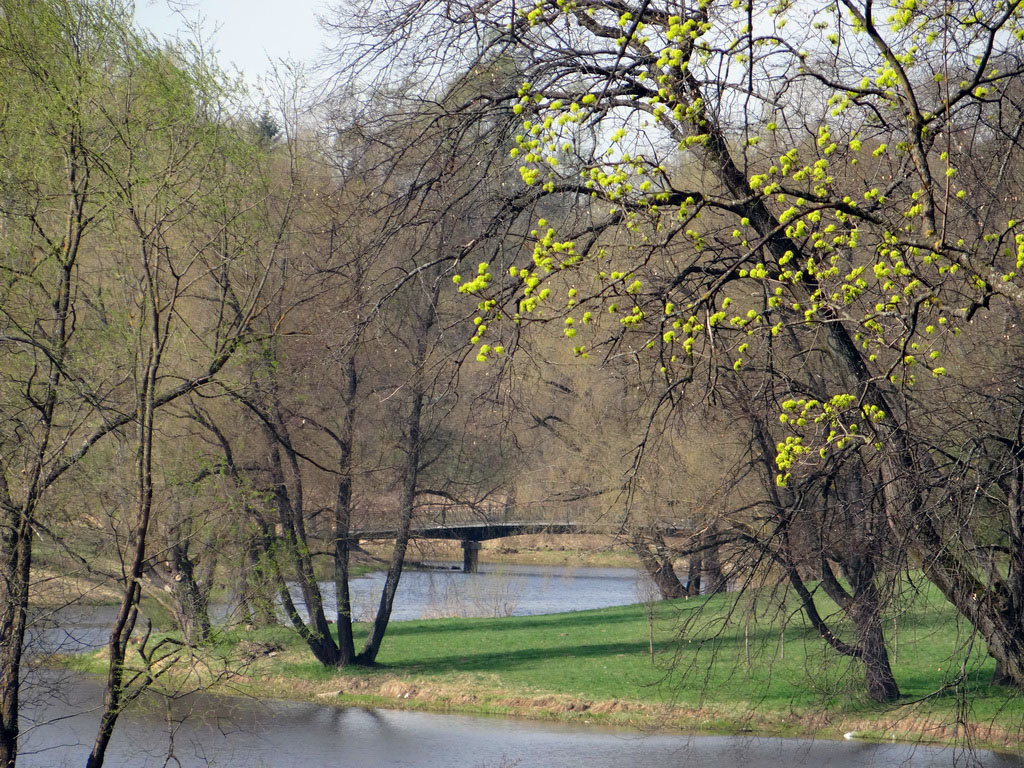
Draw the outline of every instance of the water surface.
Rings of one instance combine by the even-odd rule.
[[[652,585],[646,576],[631,568],[575,568],[563,566],[500,565],[481,563],[479,573],[471,574],[450,570],[455,564],[437,564],[442,570],[408,570],[403,572],[391,618],[397,621],[425,618],[519,616],[591,609],[636,603],[652,598]],[[34,619],[28,634],[29,651],[76,653],[104,647],[118,609],[114,606],[72,605],[58,610],[40,613]],[[385,573],[376,572],[350,580],[354,617],[360,621],[372,620],[384,585]],[[335,613],[334,584],[323,581],[320,585],[328,617]],[[227,604],[211,605],[211,616],[216,622],[230,618],[231,609]],[[303,606],[298,589],[293,586],[292,595],[301,611]]]
[[[631,568],[575,568],[563,566],[516,565],[480,563],[480,572],[471,574],[448,570],[412,570],[403,572],[392,615],[395,620],[404,620],[436,617],[523,616],[592,609],[637,603],[652,598],[650,581],[646,576]],[[384,572],[376,572],[350,581],[354,616],[362,621],[372,618],[386,578]],[[333,585],[326,583],[321,585],[330,612],[334,612]]]
[[[1021,758],[984,752],[969,755],[953,750],[888,744],[878,745],[847,741],[807,741],[786,739],[673,735],[490,718],[408,712],[194,695],[171,703],[151,696],[144,707],[131,710],[122,717],[110,748],[107,765],[129,768],[236,766],[247,768],[372,768],[379,766],[430,768],[535,768],[803,768],[864,768],[877,767],[935,768],[969,764],[990,768],[1024,766]],[[25,723],[34,725],[25,738],[19,764],[23,768],[53,768],[84,764],[98,719],[93,702],[99,701],[99,682],[67,675],[55,689],[60,699],[50,696],[27,707]]]
[[[716,768],[865,768],[891,766],[914,768],[967,765],[995,768],[1024,765],[1018,757],[889,744],[647,734],[620,730],[497,719],[330,706],[279,701],[263,702],[198,694],[174,701],[153,696],[121,717],[106,764],[128,768],[235,766],[247,768],[417,766],[424,768],[509,768],[513,766],[671,768],[678,766]],[[633,569],[602,569],[481,564],[480,574],[445,571],[408,571],[403,574],[393,616],[398,620],[435,616],[530,615],[634,603],[650,597],[650,583]],[[101,690],[99,682],[67,673],[37,670],[26,680],[21,767],[44,768],[83,765],[95,734]],[[37,623],[32,640],[36,646],[81,651],[104,644],[116,608],[104,606],[70,607]],[[351,582],[357,619],[371,616],[385,578],[380,572]],[[324,596],[333,600],[333,587],[324,584]],[[218,606],[214,614],[223,618],[227,606]]]

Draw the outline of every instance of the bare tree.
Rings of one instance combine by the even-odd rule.
[[[1,541],[0,548],[0,765],[16,764],[19,690],[34,542],[37,531],[57,532],[47,525],[46,497],[59,480],[73,478],[73,470],[102,439],[137,427],[137,504],[123,584],[125,597],[110,642],[112,667],[104,729],[107,737],[123,701],[121,662],[134,624],[152,504],[151,466],[155,412],[213,380],[246,337],[260,288],[259,263],[244,267],[257,276],[243,292],[235,289],[233,255],[214,228],[199,226],[195,210],[229,187],[203,177],[210,157],[225,157],[233,130],[218,111],[222,105],[208,89],[213,76],[149,47],[132,32],[128,12],[118,4],[11,2],[1,8],[5,21],[0,40],[7,117],[0,127],[0,144],[6,170],[0,189],[5,278],[0,313],[3,354],[4,464],[0,475]],[[191,353],[168,353],[167,344],[183,337],[171,329],[185,316],[180,328],[192,338]],[[93,760],[102,761],[102,734]],[[248,204],[235,199],[235,216]]]
[[[863,532],[879,517],[929,578],[981,635],[1006,678],[1024,685],[1024,628],[1005,582],[992,576],[990,555],[972,546],[973,526],[950,514],[943,461],[914,430],[916,407],[907,393],[948,373],[943,357],[979,312],[1001,301],[1018,303],[1018,220],[1005,205],[1016,194],[1015,163],[1021,139],[1014,125],[1024,53],[1014,31],[1018,7],[983,2],[940,16],[907,8],[882,24],[869,3],[844,2],[818,10],[765,4],[547,3],[524,9],[503,1],[472,5],[443,0],[364,16],[377,32],[362,48],[364,67],[376,66],[385,55],[441,79],[451,70],[435,52],[458,50],[479,70],[510,59],[523,75],[515,94],[496,89],[485,102],[510,104],[521,117],[513,154],[521,164],[522,201],[560,198],[586,204],[581,213],[536,223],[533,254],[504,281],[497,271],[473,279],[473,293],[496,304],[485,318],[491,337],[476,341],[481,356],[512,338],[531,318],[563,317],[577,355],[613,349],[637,354],[661,372],[666,392],[712,392],[725,377],[765,370],[793,394],[779,399],[786,434],[772,449],[777,488],[808,481],[821,493],[836,477],[829,467],[853,467],[870,451],[872,505],[846,509]],[[807,359],[830,374],[820,385],[790,387]],[[994,157],[1006,157],[980,196],[966,179],[981,176]],[[782,360],[776,354],[781,339],[794,331],[798,352]],[[557,302],[569,275],[577,281],[570,306]]]

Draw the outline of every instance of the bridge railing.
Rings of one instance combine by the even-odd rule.
[[[418,508],[414,519],[419,523],[445,526],[481,524],[507,524],[516,523],[539,524],[547,523],[566,524],[577,522],[580,518],[571,508],[564,504],[551,503],[545,504],[517,505],[496,502],[474,505],[459,505],[449,504],[423,505]]]
[[[592,510],[579,510],[576,505],[558,499],[542,502],[516,503],[501,497],[474,504],[460,504],[438,497],[427,497],[419,502],[413,516],[412,527],[419,530],[434,527],[448,527],[478,525],[511,524],[534,525],[592,525],[596,532],[619,533],[622,529],[621,520],[594,516]],[[364,509],[364,513],[352,520],[353,531],[378,531],[396,529],[399,523],[398,509],[383,499],[377,499],[377,509]]]

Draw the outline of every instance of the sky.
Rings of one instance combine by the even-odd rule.
[[[316,15],[327,11],[329,0],[184,0],[171,0],[174,6],[183,10],[175,14],[167,0],[136,0],[136,19],[138,26],[162,39],[183,35],[190,38],[187,21],[200,20],[207,47],[216,50],[218,64],[229,70],[233,66],[240,70],[252,85],[270,70],[269,60],[288,58],[311,63],[317,58],[328,38],[316,21]]]

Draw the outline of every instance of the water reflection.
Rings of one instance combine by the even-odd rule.
[[[170,703],[151,697],[142,708],[125,713],[113,741],[107,764],[127,768],[153,768],[170,764],[189,768],[205,766],[364,768],[368,766],[405,766],[423,768],[509,768],[513,766],[550,766],[554,768],[593,768],[699,766],[703,768],[764,768],[905,766],[909,768],[935,768],[969,764],[992,768],[1024,765],[1019,757],[899,745],[755,738],[697,737],[566,726],[498,719],[322,706],[307,703],[269,702],[196,695]],[[62,699],[34,703],[26,714],[35,726],[28,732],[19,764],[25,768],[41,768],[83,764],[99,713],[81,710],[99,698],[99,683],[78,678],[62,681]]]
[[[496,719],[361,709],[195,695],[172,702],[153,696],[121,717],[106,764],[131,768],[166,766],[310,766],[421,766],[425,768],[509,768],[513,766],[670,768],[677,766],[712,768],[797,768],[801,766],[937,768],[950,765],[1024,766],[1019,757],[897,745],[647,734]],[[403,575],[395,613],[396,620],[442,615],[530,615],[634,603],[649,596],[650,586],[631,569],[582,569],[481,564],[481,574],[409,571]],[[84,764],[99,719],[100,683],[67,673],[33,669],[26,680],[23,719],[25,732],[19,766],[45,768]],[[84,606],[37,618],[31,641],[37,649],[77,651],[105,644],[115,608]],[[374,606],[384,579],[381,573],[352,581],[356,608]],[[214,609],[222,619],[227,607]]]

